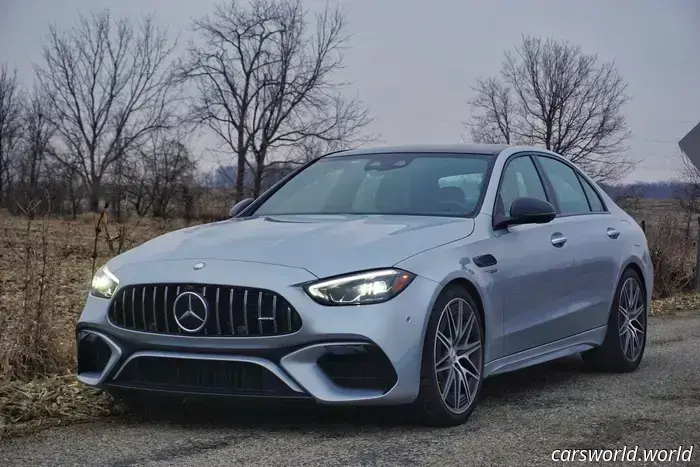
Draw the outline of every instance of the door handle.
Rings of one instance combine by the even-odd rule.
[[[568,239],[561,234],[561,233],[554,233],[551,238],[551,242],[553,246],[558,247],[563,247],[567,240]]]
[[[608,228],[607,231],[607,235],[612,239],[617,239],[620,235],[620,231],[616,229],[612,228]]]

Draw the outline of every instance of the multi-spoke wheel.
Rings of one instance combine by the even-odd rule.
[[[619,304],[618,326],[620,339],[623,352],[626,358],[631,362],[635,362],[638,358],[642,351],[646,332],[646,309],[642,289],[636,279],[631,277],[626,279],[623,284]]]
[[[480,329],[477,323],[476,313],[464,298],[454,298],[444,307],[439,322],[435,342],[435,370],[441,397],[447,409],[457,414],[462,413],[470,407],[472,403],[481,378],[482,345]]]
[[[484,347],[483,327],[478,309],[472,297],[461,287],[450,287],[444,290],[436,302],[429,319],[422,359],[420,395],[417,402],[425,421],[430,424],[441,425],[453,425],[463,423],[469,416],[474,407],[482,382]]]
[[[627,269],[620,280],[612,306],[605,340],[600,347],[583,353],[584,361],[595,369],[604,371],[627,372],[635,370],[640,363],[645,349],[647,328],[647,309],[646,294],[642,285],[642,279],[633,269]]]

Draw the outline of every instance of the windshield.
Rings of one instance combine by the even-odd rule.
[[[274,193],[256,209],[254,215],[317,214],[392,214],[446,216],[470,216],[474,215],[486,183],[487,173],[491,156],[463,154],[409,154],[393,153],[322,158],[300,172]]]

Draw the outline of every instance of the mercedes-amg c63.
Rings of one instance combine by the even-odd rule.
[[[595,370],[630,372],[639,365],[644,352],[653,274],[646,239],[640,227],[590,178],[561,156],[538,148],[491,145],[464,145],[351,150],[324,155],[295,171],[257,198],[241,201],[232,208],[230,219],[171,232],[115,257],[97,272],[77,327],[78,379],[132,402],[149,395],[195,395],[307,400],[329,405],[408,405],[428,424],[451,425],[464,422],[472,412],[486,377],[577,353]]]

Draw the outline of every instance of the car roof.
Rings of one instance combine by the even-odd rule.
[[[510,146],[503,144],[434,144],[430,145],[415,145],[393,146],[364,148],[340,151],[328,154],[322,157],[327,158],[373,154],[410,153],[443,154],[445,153],[464,154],[496,155]]]

